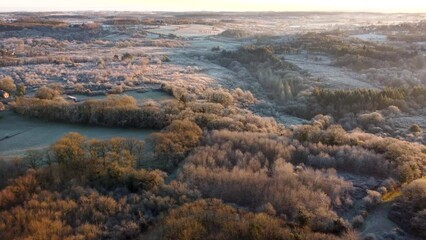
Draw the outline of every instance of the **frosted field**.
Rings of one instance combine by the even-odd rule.
[[[121,137],[138,139],[142,140],[148,137],[155,130],[126,129],[116,128],[108,128],[86,125],[51,122],[41,120],[24,118],[10,111],[0,112],[0,156],[7,158],[10,158],[14,155],[20,155],[31,149],[41,149],[47,147],[56,141],[62,136],[70,132],[77,132],[89,138],[109,139],[113,137]]]
[[[298,66],[302,69],[308,71],[312,76],[317,77],[321,79],[321,84],[326,87],[331,88],[344,89],[367,88],[376,88],[368,83],[361,81],[355,77],[356,75],[355,73],[346,71],[341,68],[335,67],[331,65],[331,61],[328,57],[324,56],[320,56],[323,61],[316,61],[312,60],[312,56],[305,54],[301,54],[295,55],[285,54],[285,60]]]
[[[118,128],[110,128],[87,125],[51,122],[35,119],[27,119],[11,111],[0,112],[0,156],[10,158],[14,155],[20,155],[31,149],[41,149],[47,147],[64,135],[70,132],[77,132],[89,138],[108,139],[114,137],[134,138],[142,140],[149,136],[155,130],[128,129]],[[130,91],[119,95],[128,95],[133,97],[142,103],[147,100],[151,99],[157,101],[172,99],[170,95],[160,91],[150,91],[142,93],[134,91]],[[80,95],[76,95],[80,100],[93,99],[101,99],[106,96],[97,96],[91,97]]]
[[[174,34],[181,37],[189,37],[204,36],[215,35],[219,34],[224,31],[223,29],[208,25],[194,24],[188,24],[186,25],[175,25],[161,26],[157,29],[149,30],[152,32],[160,34]]]
[[[378,34],[370,33],[366,34],[352,35],[350,37],[359,39],[364,41],[381,42],[386,42],[388,41],[387,36]]]
[[[125,95],[130,96],[134,98],[140,103],[142,103],[148,100],[162,101],[167,100],[174,99],[173,97],[166,93],[161,91],[151,91],[153,90],[145,92],[129,91],[119,94],[115,94],[111,96],[123,96]],[[93,96],[81,95],[76,94],[78,95],[71,95],[82,101],[92,99],[104,99],[108,96],[106,95],[97,95]]]

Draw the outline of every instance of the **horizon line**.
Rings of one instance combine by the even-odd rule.
[[[8,11],[4,11],[0,10],[0,13],[61,13],[80,12],[84,13],[85,12],[118,12],[141,13],[357,13],[380,14],[426,14],[426,12],[414,12],[382,11],[384,12],[376,11],[356,11],[340,10],[336,11],[316,10],[303,10],[305,11],[297,10],[275,11],[272,10],[268,11],[261,11],[263,10],[257,11],[252,10],[242,11],[234,11],[222,10],[218,11],[214,10],[186,10],[188,11],[182,10],[150,10],[109,10],[111,9],[106,10],[96,9],[98,10],[91,9],[86,10],[24,10]]]

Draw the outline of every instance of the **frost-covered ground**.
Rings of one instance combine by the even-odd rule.
[[[284,55],[285,60],[298,66],[309,73],[314,77],[319,79],[319,83],[322,87],[340,89],[363,88],[376,88],[376,87],[368,83],[361,81],[358,77],[356,73],[350,72],[344,69],[336,67],[331,65],[332,61],[328,56],[320,55],[322,56],[313,55],[304,53],[306,54],[288,54]]]
[[[213,26],[197,24],[186,24],[184,25],[174,25],[160,26],[159,28],[150,30],[150,32],[155,33],[164,34],[168,35],[169,34],[173,34],[180,37],[185,37],[206,36],[215,35],[220,34],[224,29]]]
[[[359,230],[362,239],[370,237],[373,239],[384,239],[407,240],[416,240],[416,238],[411,236],[388,218],[388,214],[392,205],[392,201],[383,203],[374,207],[366,213],[363,199],[367,194],[366,190],[371,189],[377,189],[383,180],[372,177],[365,176],[346,173],[339,173],[339,176],[352,183],[354,190],[352,194],[353,203],[351,208],[341,213],[343,218],[350,221],[355,217],[364,214],[364,224]]]
[[[123,96],[125,95],[130,96],[134,98],[140,103],[142,103],[148,101],[148,100],[161,101],[173,99],[174,98],[170,95],[162,91],[157,91],[151,90],[149,91],[144,92],[132,91],[127,91],[120,94],[114,94],[114,96]],[[88,99],[103,99],[107,97],[107,95],[98,95],[90,96],[77,94],[73,94],[72,96],[77,98],[78,101],[84,101]]]
[[[85,125],[61,123],[32,119],[26,119],[10,111],[0,112],[0,154],[2,157],[9,158],[15,155],[20,155],[31,149],[41,149],[47,147],[64,135],[70,132],[77,132],[89,138],[108,139],[114,137],[120,137],[140,139],[143,140],[155,131],[149,130],[132,129],[110,128],[98,127]]]
[[[361,232],[360,235],[365,238],[372,237],[376,237],[374,239],[384,239],[407,240],[414,240],[418,239],[410,235],[401,229],[398,225],[393,222],[387,217],[389,213],[392,203],[383,203],[378,206],[368,214],[366,218],[364,223],[364,227]]]
[[[350,37],[359,39],[365,41],[379,42],[383,43],[388,41],[387,36],[385,35],[377,34],[373,33],[369,33],[367,34],[363,34],[351,35]]]
[[[95,62],[80,63],[76,66],[71,68],[63,65],[48,64],[4,67],[0,69],[0,74],[11,75],[23,70],[28,74],[23,77],[41,85],[53,82],[67,84],[84,81],[96,86],[97,77],[105,78],[108,84],[120,84],[116,82],[108,82],[110,76],[134,79],[139,81],[160,83],[166,82],[190,86],[198,86],[221,87],[232,89],[239,87],[244,88],[249,84],[244,77],[207,59],[206,55],[212,54],[212,48],[217,47],[221,50],[235,50],[245,44],[254,43],[258,40],[247,38],[243,39],[222,37],[218,34],[228,29],[238,29],[246,31],[249,35],[278,35],[284,38],[309,31],[324,31],[338,28],[345,30],[372,24],[385,24],[415,21],[419,16],[409,16],[370,14],[363,14],[354,21],[353,14],[319,14],[281,13],[271,14],[266,17],[260,14],[242,14],[224,13],[201,18],[210,24],[172,24],[168,25],[131,27],[127,30],[111,30],[111,33],[101,37],[97,40],[88,42],[83,44],[77,41],[69,41],[62,47],[46,47],[50,54],[55,56],[74,57],[83,56],[96,59],[105,58],[106,63],[104,68],[98,67]],[[322,61],[316,61],[313,55],[301,54],[286,55],[285,60],[295,64],[311,74],[315,78],[319,80],[315,83],[323,87],[336,89],[367,88],[373,88],[377,87],[363,81],[358,74],[331,65],[332,59],[326,56],[319,56]],[[289,125],[304,123],[301,119],[279,113],[274,110],[273,103],[268,102],[269,109],[251,109],[259,114],[275,117],[279,121]],[[132,64],[128,65],[110,61],[115,55],[122,56],[128,52],[137,57]],[[379,41],[386,40],[384,36],[371,33],[351,36],[369,41]],[[138,64],[141,55],[151,62],[143,65]],[[137,98],[142,94],[134,91],[125,92]],[[171,62],[162,62],[158,60],[167,55]],[[85,99],[90,97],[77,95],[78,99]],[[262,101],[269,101],[266,97],[260,95]],[[177,37],[172,39],[168,39],[169,34]],[[139,36],[140,31],[146,33]],[[131,84],[128,88],[132,89]]]
[[[28,74],[23,77],[41,85],[52,83],[61,83],[67,86],[74,83],[89,82],[96,86],[104,84],[117,85],[123,82],[112,82],[108,77],[127,78],[131,80],[140,81],[149,86],[149,81],[157,85],[164,82],[191,87],[223,87],[228,89],[243,88],[252,83],[244,75],[219,65],[206,57],[217,47],[221,50],[233,51],[245,44],[256,43],[261,37],[280,36],[278,42],[290,38],[294,34],[301,34],[311,31],[319,32],[338,29],[347,30],[371,24],[389,24],[418,21],[419,16],[411,16],[362,14],[354,20],[354,16],[349,14],[274,14],[267,17],[262,15],[250,14],[238,16],[231,13],[221,14],[217,19],[206,17],[206,22],[211,20],[215,24],[191,24],[169,25],[150,27],[144,34],[134,35],[121,30],[84,44],[77,41],[70,41],[63,49],[47,48],[53,56],[75,57],[82,56],[96,59],[94,61],[82,62],[73,67],[64,65],[46,64],[6,67],[0,68],[0,75],[13,75],[20,71]],[[15,155],[19,155],[30,149],[39,149],[47,147],[68,132],[78,132],[90,138],[107,139],[113,137],[122,137],[144,139],[154,131],[130,129],[109,128],[49,122],[21,117],[10,111],[0,112],[0,155],[9,158]],[[333,66],[330,56],[302,53],[282,55],[285,60],[298,66],[310,74],[319,86],[335,89],[380,88],[367,82],[357,73]],[[388,233],[395,233],[397,226],[387,218],[389,204],[376,208],[366,217],[364,226],[361,230],[361,236],[377,235],[379,239]],[[302,124],[305,120],[279,112],[273,102],[262,93],[257,96],[263,105],[250,107],[250,110],[263,116],[273,117],[287,126]],[[406,131],[413,124],[417,124],[426,130],[426,118],[425,114],[418,116],[400,116],[389,119],[395,129]],[[361,176],[350,176],[344,175],[345,179],[354,183],[358,197],[355,204],[360,204],[366,189],[374,189],[377,179],[365,179]],[[142,101],[152,99],[160,101],[170,99],[170,96],[162,92],[152,91],[141,93],[134,90],[138,87],[130,85],[125,87],[133,90],[124,93]],[[387,41],[386,36],[373,33],[349,35],[353,38],[382,43]],[[248,35],[248,39],[228,38],[217,35],[228,29],[237,29],[245,31]],[[115,54],[120,57],[127,53],[134,55],[133,62],[128,64],[120,60],[111,61]],[[105,95],[95,96],[75,95],[79,100],[104,98]],[[106,63],[104,67],[99,67],[95,61],[104,58]],[[348,221],[359,213],[348,213]],[[409,239],[408,236],[398,235],[403,239]],[[249,39],[255,34],[259,39]],[[165,55],[169,61],[161,61]],[[140,60],[148,60],[143,65]],[[98,81],[97,77],[106,77]]]

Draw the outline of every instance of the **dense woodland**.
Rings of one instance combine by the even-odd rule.
[[[423,60],[418,56],[413,58],[405,49],[400,49],[408,54],[398,54],[398,62],[401,56],[410,58],[403,64],[415,64],[406,68],[399,64],[397,68],[383,65],[362,70],[364,81],[374,84],[384,84],[377,88],[356,88],[346,89],[330,88],[321,84],[320,80],[316,79],[293,64],[285,61],[285,53],[301,52],[304,48],[314,52],[339,56],[355,55],[368,57],[379,63],[383,58],[390,62],[392,58],[373,53],[340,53],[334,43],[349,44],[338,33],[333,41],[322,35],[311,33],[296,39],[294,45],[270,43],[266,40],[260,41],[255,45],[245,46],[235,51],[223,51],[218,54],[214,53],[212,58],[220,64],[230,69],[250,83],[245,86],[257,96],[271,100],[276,103],[277,111],[306,119],[310,119],[319,114],[329,115],[347,130],[359,128],[365,131],[383,136],[399,137],[411,141],[424,143],[426,139],[422,137],[423,129],[414,123],[403,130],[396,130],[392,119],[402,116],[413,116],[425,113],[425,103],[426,95],[423,74],[421,69]],[[374,50],[381,53],[397,54],[390,45],[377,45]],[[322,37],[327,39],[329,48],[320,45]],[[356,49],[362,42],[356,41],[352,47]],[[315,46],[321,49],[309,49]],[[280,116],[276,112],[271,115]],[[322,61],[319,56],[316,61]],[[417,63],[410,61],[416,59]]]
[[[399,87],[401,88],[386,88],[382,90],[366,89],[344,90],[333,90],[318,88],[314,89],[310,95],[305,100],[305,107],[296,106],[293,113],[307,118],[311,118],[318,114],[328,114],[338,119],[342,118],[345,114],[352,113],[358,114],[372,112],[385,109],[391,106],[396,106],[400,110],[406,112],[413,112],[420,111],[426,107],[426,88],[421,85],[409,88]]]
[[[113,139],[106,141],[85,138],[78,134],[70,133],[49,148],[45,154],[33,154],[23,159],[21,165],[28,169],[23,174],[12,181],[0,193],[1,214],[0,227],[0,238],[5,239],[21,239],[25,238],[40,239],[126,239],[139,237],[158,218],[159,214],[184,203],[189,202],[199,197],[199,193],[176,181],[165,183],[166,174],[158,170],[151,171],[135,168],[137,159],[142,157],[143,142],[121,139]]]
[[[369,68],[392,67],[397,66],[402,68],[401,64],[405,65],[402,67],[421,68],[423,65],[410,65],[417,55],[417,51],[411,51],[406,49],[385,44],[376,43],[353,39],[348,40],[338,33],[323,33],[319,34],[313,33],[307,33],[309,34],[302,35],[292,44],[290,46],[297,49],[302,49],[314,52],[325,53],[333,55],[337,57],[335,64],[338,66],[345,66],[354,70],[358,71]]]
[[[214,57],[219,64],[236,71],[248,71],[250,76],[255,80],[251,84],[251,90],[255,92],[258,91],[256,83],[260,85],[260,87],[270,92],[270,95],[275,99],[282,101],[287,101],[292,99],[298,95],[303,90],[307,88],[306,74],[300,68],[277,57],[274,53],[272,47],[264,46],[249,45],[243,47],[236,51],[222,51],[219,55]]]
[[[43,118],[54,121],[65,121],[75,123],[81,123],[114,127],[145,128],[160,129],[166,126],[169,121],[167,117],[167,113],[158,106],[146,105],[140,107],[136,105],[136,100],[130,96],[116,97],[112,96],[104,100],[99,100],[87,101],[83,103],[74,103],[68,102],[62,99],[54,99],[34,98],[30,99],[24,98],[17,100],[14,108],[21,114],[31,117]]]
[[[169,111],[171,122],[161,132],[153,134],[147,142],[122,139],[101,140],[83,138],[80,134],[70,133],[45,150],[28,152],[24,158],[2,163],[0,202],[1,206],[1,237],[7,239],[33,236],[37,239],[56,238],[70,239],[123,238],[141,238],[148,236],[165,239],[266,239],[357,239],[356,224],[340,217],[357,200],[352,183],[339,176],[336,171],[383,179],[379,189],[370,189],[363,202],[366,210],[377,204],[377,198],[426,175],[426,150],[424,146],[391,138],[384,138],[358,131],[347,132],[329,116],[316,116],[309,125],[300,126],[293,130],[286,129],[273,120],[254,116],[235,107],[238,94],[221,90],[208,89],[203,100],[195,96],[188,89],[164,86],[165,90],[177,96],[176,109]],[[83,115],[84,106],[93,102],[71,103],[54,96],[50,101],[45,89],[39,91],[33,99],[18,99],[15,108],[23,114],[25,108],[35,116],[48,116],[50,107],[67,110],[67,106],[73,106],[76,115]],[[119,98],[110,97],[97,103],[105,112],[130,111],[134,114],[134,108],[140,108],[129,96]],[[416,208],[407,218],[417,219],[409,228],[418,228],[424,214]],[[44,115],[35,115],[38,103],[46,104]],[[150,169],[148,162],[161,161],[160,170]],[[401,199],[401,206],[412,199],[407,197]],[[105,122],[118,122],[107,118],[115,115],[106,115]],[[403,211],[395,208],[395,214]],[[235,218],[246,220],[235,222]],[[153,118],[156,123],[162,120]]]

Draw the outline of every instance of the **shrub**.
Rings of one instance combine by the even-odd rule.
[[[224,31],[223,31],[220,35],[224,37],[231,38],[243,38],[249,36],[249,33],[245,32],[244,30],[232,29],[228,29]]]
[[[381,199],[382,195],[379,192],[371,190],[367,190],[367,195],[363,200],[365,205],[367,209],[371,209],[375,207],[376,206],[381,203]]]
[[[57,90],[47,87],[42,87],[38,89],[35,94],[35,97],[40,99],[51,100],[60,95],[61,94],[59,90]]]
[[[391,115],[398,115],[402,112],[401,111],[397,106],[390,105],[392,106],[390,106],[387,108],[387,112]]]
[[[358,118],[359,122],[363,125],[365,126],[372,125],[376,126],[380,124],[384,121],[384,118],[381,113],[377,112],[371,112],[373,113],[369,113],[361,114]]]
[[[207,97],[210,102],[219,103],[226,107],[233,104],[234,100],[233,96],[229,93],[221,89],[217,89],[219,90],[211,90],[206,93],[207,95]]]
[[[127,53],[123,54],[123,55],[121,59],[123,61],[132,61],[133,59],[133,55],[130,54],[130,53]]]
[[[16,88],[16,84],[15,86],[13,79],[10,77],[5,77],[1,79],[0,80],[0,90],[3,90],[10,93],[15,92]]]
[[[26,91],[26,86],[23,84],[18,84],[16,87],[16,94],[17,96],[21,96],[25,95]]]
[[[197,124],[188,120],[175,120],[162,132],[152,134],[152,137],[154,145],[154,154],[159,158],[167,161],[169,165],[174,166],[180,162],[184,157],[188,151],[197,146],[201,136],[202,131]]]
[[[409,202],[410,202],[410,204],[416,211],[426,209],[426,179],[418,179],[409,184],[405,187],[403,188],[402,193],[402,201]]]
[[[410,126],[409,131],[413,133],[418,133],[422,132],[422,131],[421,127],[417,124],[414,124]]]

